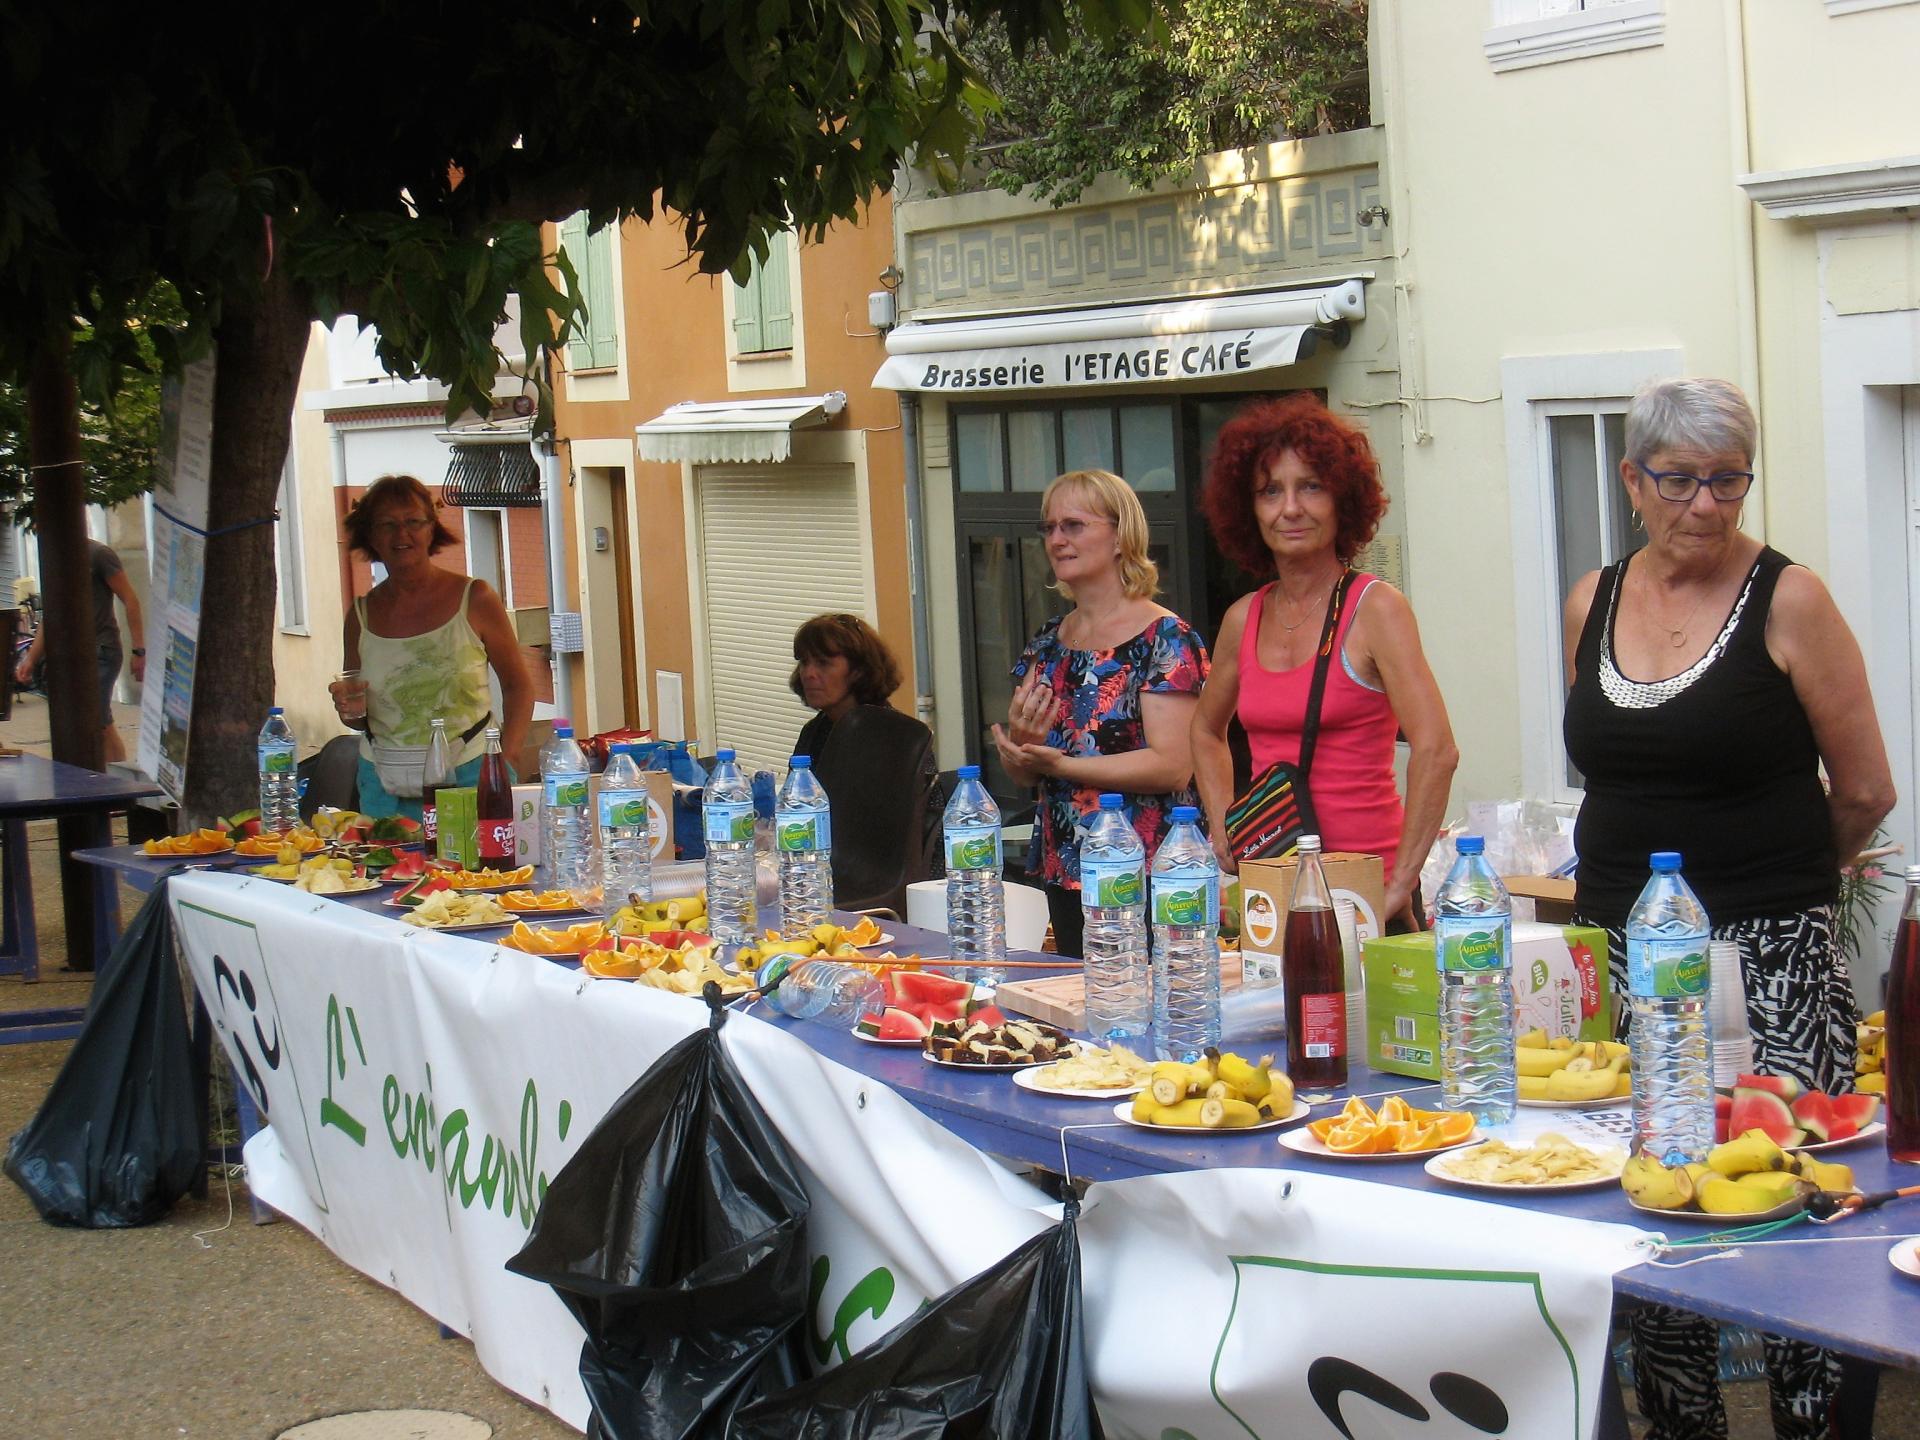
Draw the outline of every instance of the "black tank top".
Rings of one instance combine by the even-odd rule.
[[[1565,710],[1564,737],[1569,757],[1585,777],[1586,790],[1574,837],[1578,863],[1576,905],[1583,918],[1607,925],[1622,925],[1649,875],[1648,856],[1657,849],[1681,852],[1683,874],[1716,924],[1789,914],[1832,902],[1837,898],[1838,864],[1811,725],[1787,677],[1772,660],[1765,645],[1766,620],[1780,572],[1792,562],[1775,550],[1763,547],[1720,633],[1702,660],[1674,678],[1646,685],[1622,678],[1613,660],[1614,619],[1627,559],[1603,570],[1579,641],[1575,674]]]

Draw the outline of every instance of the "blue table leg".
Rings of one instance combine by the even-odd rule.
[[[38,947],[27,840],[26,821],[19,819],[9,819],[4,822],[4,849],[0,856],[0,974],[22,974],[29,983],[38,979]]]

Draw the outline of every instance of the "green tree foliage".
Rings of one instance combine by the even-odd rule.
[[[1014,193],[1028,191],[1059,206],[1073,202],[1101,173],[1117,172],[1138,188],[1188,172],[1203,155],[1284,138],[1361,128],[1369,123],[1365,0],[1186,0],[1159,37],[1134,33],[1101,35],[1079,26],[1064,49],[1017,54],[1004,29],[992,22],[964,31],[960,48],[1003,102],[986,120],[977,174],[986,184]]]
[[[160,391],[162,367],[153,339],[154,330],[177,328],[185,322],[185,313],[170,285],[158,284],[131,316],[134,345],[131,361],[89,387],[89,392],[107,399],[82,402],[80,421],[89,503],[110,507],[145,493],[152,486],[154,458],[160,435]],[[20,385],[0,380],[0,503],[17,521],[32,526],[32,512],[25,393]],[[90,334],[84,328],[77,337],[84,353],[97,356],[102,350],[89,344]]]
[[[129,6],[104,0],[0,6],[0,381],[20,381],[52,336],[77,335],[74,364],[87,398],[102,405],[140,360],[134,311],[159,279],[174,285],[186,323],[146,333],[169,368],[211,340],[219,350],[212,448],[212,510],[234,523],[269,515],[290,432],[290,413],[311,322],[350,313],[379,328],[381,361],[396,375],[445,383],[449,417],[486,408],[504,361],[493,340],[511,293],[519,294],[527,380],[545,398],[547,360],[580,318],[565,258],[544,254],[539,225],[586,209],[595,228],[625,217],[671,217],[701,271],[741,273],[781,227],[815,236],[887,186],[910,151],[953,173],[991,98],[947,37],[959,23],[999,22],[1016,52],[1041,36],[1064,44],[1070,11],[1096,35],[1145,27],[1153,0],[547,0],[369,0],[352,6]],[[273,547],[269,528],[257,524],[208,539],[203,612],[225,626],[221,644],[200,649],[189,757],[189,816],[234,809],[252,786],[251,735],[272,695]]]

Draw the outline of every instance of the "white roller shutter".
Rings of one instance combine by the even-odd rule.
[[[746,469],[698,468],[696,476],[707,655],[715,730],[710,743],[731,746],[755,767],[783,771],[801,727],[814,715],[790,691],[793,634],[804,620],[829,611],[868,616],[865,522],[859,510],[852,468],[781,465]]]

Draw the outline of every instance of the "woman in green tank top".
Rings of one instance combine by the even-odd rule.
[[[363,731],[359,769],[359,811],[370,816],[421,814],[420,777],[433,718],[445,718],[458,786],[475,784],[490,716],[488,668],[498,677],[504,713],[499,717],[502,750],[511,757],[523,745],[534,693],[512,626],[500,598],[487,585],[432,563],[431,556],[458,541],[437,516],[437,502],[424,484],[413,476],[389,475],[374,482],[345,518],[350,547],[385,566],[386,578],[355,603],[344,620],[345,668],[358,671],[366,688],[364,719],[348,720],[341,681],[329,687],[344,723]]]

